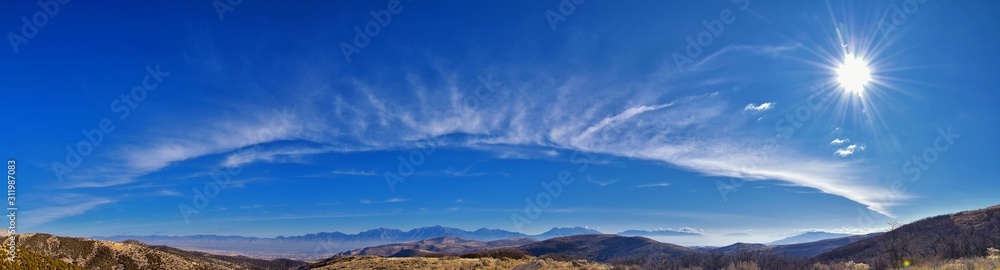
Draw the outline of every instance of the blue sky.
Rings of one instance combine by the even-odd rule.
[[[882,229],[890,219],[906,222],[929,216],[997,204],[997,112],[995,10],[973,2],[849,1],[700,1],[688,3],[584,1],[438,2],[404,0],[357,3],[243,1],[234,6],[213,6],[212,1],[172,1],[152,3],[68,2],[48,11],[33,2],[12,3],[0,13],[11,46],[1,53],[7,129],[0,136],[5,153],[18,161],[21,230],[79,236],[126,234],[231,234],[257,236],[293,235],[321,231],[355,232],[378,227],[408,228],[436,225],[473,229],[484,227],[540,233],[554,226],[588,226],[609,233],[627,229],[690,228],[715,236],[747,231],[761,242],[808,229],[859,233]],[[860,94],[838,85],[836,69],[848,53],[866,60],[874,78]],[[48,19],[41,25],[29,21],[36,14]],[[24,16],[37,31],[24,32]]]

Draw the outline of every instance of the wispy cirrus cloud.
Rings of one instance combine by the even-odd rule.
[[[46,205],[48,206],[41,207],[23,211],[22,218],[19,225],[25,228],[33,228],[49,222],[53,220],[80,215],[89,211],[102,205],[111,204],[117,201],[113,199],[96,197],[77,194],[61,194]]]
[[[330,172],[331,174],[338,175],[342,175],[361,176],[379,176],[379,174],[374,171],[349,170],[335,170]]]
[[[443,146],[494,151],[507,158],[532,158],[566,150],[605,154],[617,157],[658,161],[702,174],[754,180],[779,180],[849,199],[884,214],[889,214],[889,206],[878,203],[877,197],[889,193],[882,187],[863,181],[860,169],[845,162],[808,154],[791,147],[765,145],[764,139],[752,136],[758,129],[740,121],[746,111],[760,112],[774,108],[774,102],[734,106],[726,92],[679,95],[651,82],[635,82],[628,85],[616,85],[617,91],[605,91],[606,83],[584,75],[568,75],[562,79],[541,78],[516,68],[501,71],[493,78],[521,78],[516,82],[505,82],[503,90],[504,102],[495,102],[476,96],[468,86],[477,84],[476,77],[459,76],[465,72],[438,68],[438,78],[407,71],[400,78],[347,79],[348,85],[332,85],[327,79],[301,78],[295,87],[281,90],[295,92],[301,99],[288,101],[296,110],[277,121],[268,121],[270,112],[255,112],[256,117],[219,118],[203,123],[184,123],[186,133],[156,133],[147,140],[124,146],[115,160],[124,165],[114,168],[113,181],[93,185],[117,185],[184,160],[212,154],[226,154],[222,166],[240,166],[255,162],[273,162],[284,157],[304,156],[335,151],[370,151],[420,148],[427,139],[438,139]],[[768,56],[790,50],[795,46],[771,47],[728,47],[705,58],[699,65],[739,51]],[[276,148],[251,154],[235,152],[240,149],[282,140],[303,140],[317,145],[297,148]],[[516,150],[525,148],[544,149],[542,155],[523,155]],[[466,171],[439,172],[444,176],[473,176],[478,173]],[[325,70],[323,65],[306,65],[301,70]],[[262,129],[271,135],[260,136]]]
[[[666,187],[670,186],[670,183],[667,183],[664,182],[660,183],[654,183],[638,185],[635,187],[639,188],[658,187]]]
[[[364,204],[385,203],[397,203],[409,201],[409,199],[397,198],[389,198],[391,199],[381,200],[382,201],[377,200],[365,199],[359,200],[359,203]]]

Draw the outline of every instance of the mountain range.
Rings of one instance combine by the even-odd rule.
[[[118,242],[40,234],[18,234],[17,249],[22,259],[16,263],[0,262],[1,269],[309,269],[315,267],[326,269],[341,269],[343,262],[358,261],[350,258],[360,258],[373,267],[381,267],[380,263],[400,263],[369,258],[402,257],[424,260],[439,259],[457,263],[470,263],[464,259],[489,258],[492,262],[513,257],[536,266],[546,263],[537,260],[586,263],[580,260],[642,269],[653,267],[718,269],[734,263],[753,261],[762,269],[789,269],[808,268],[814,264],[849,265],[862,262],[876,269],[900,268],[906,265],[961,258],[979,258],[975,267],[986,265],[1000,266],[1000,252],[994,249],[1000,246],[1000,205],[992,207],[927,218],[894,228],[888,232],[848,236],[795,244],[773,245],[738,243],[729,246],[692,248],[656,241],[645,237],[595,233],[588,228],[555,228],[540,235],[486,241],[466,239],[457,236],[435,237],[401,243],[375,245],[334,254],[317,260],[263,259],[207,253],[175,246],[153,245],[132,238]],[[436,226],[409,230],[377,229],[356,234],[326,233],[292,237],[261,238],[228,236],[151,237],[155,239],[179,239],[241,243],[246,249],[280,243],[310,247],[319,239],[352,239],[357,243],[377,241],[399,241],[408,237],[415,238],[445,234],[462,234],[485,238],[519,234],[498,230],[483,229],[470,232],[458,229]],[[775,242],[790,242],[832,236],[828,234],[806,233]],[[347,246],[339,242],[329,242],[337,248]],[[546,238],[564,234],[574,235]],[[0,239],[6,241],[9,236]]]
[[[828,239],[847,237],[852,236],[852,234],[834,233],[825,232],[817,231],[811,231],[800,234],[771,242],[766,245],[785,245],[803,243],[811,242]]]
[[[440,226],[431,226],[412,229],[406,232],[398,229],[381,228],[360,232],[356,234],[347,234],[339,232],[324,232],[295,236],[280,236],[272,238],[212,235],[172,236],[152,235],[148,236],[122,235],[103,237],[94,237],[94,239],[113,241],[136,240],[155,245],[163,245],[192,250],[231,255],[243,255],[269,259],[284,258],[304,260],[312,260],[324,258],[354,249],[379,245],[408,242],[441,237],[455,237],[468,240],[485,241],[520,238],[527,238],[541,240],[557,237],[582,234],[600,234],[601,232],[583,227],[565,228],[555,227],[541,234],[531,235],[503,230],[482,228],[474,231],[468,231],[460,229]]]

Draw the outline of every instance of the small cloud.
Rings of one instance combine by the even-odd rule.
[[[343,175],[362,176],[378,176],[376,175],[378,174],[373,171],[368,171],[348,170],[334,170],[336,171],[331,171],[331,174],[338,175]]]
[[[157,194],[163,196],[181,196],[183,195],[179,192],[172,190],[164,189],[158,191]]]
[[[384,203],[394,203],[410,201],[408,199],[396,198],[392,198],[382,201],[375,201],[368,199],[363,199],[359,200],[359,203],[363,204]]]
[[[502,159],[529,159],[530,157],[526,154],[520,152],[514,151],[506,151],[498,153],[497,158]]]
[[[595,184],[601,187],[607,186],[615,183],[619,181],[620,180],[614,179],[616,180],[601,181],[593,180],[591,176],[588,175],[586,178],[588,182]]]
[[[759,105],[756,105],[752,103],[745,106],[744,111],[755,112],[759,112],[766,111],[772,109],[775,104],[776,103],[768,102],[767,103],[763,103]]]
[[[851,140],[844,138],[846,139],[842,139],[838,138],[830,142],[831,145],[840,145],[848,142]]]
[[[740,232],[736,232],[723,235],[726,236],[739,236],[743,237],[746,236],[751,236],[751,234],[753,230],[752,229],[748,229]]]
[[[698,229],[690,227],[683,227],[676,230],[668,229],[666,230],[668,230],[680,232],[693,233],[697,233],[699,234],[704,232],[704,230],[702,229]]]
[[[651,184],[646,184],[635,186],[639,188],[656,187],[666,187],[671,185],[668,183],[653,183]]]
[[[853,144],[843,148],[839,149],[834,153],[842,157],[846,157],[858,152],[865,150],[865,146],[861,145],[861,146],[854,144]]]

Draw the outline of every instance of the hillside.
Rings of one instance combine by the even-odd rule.
[[[0,260],[0,269],[38,270],[47,269],[81,270],[86,269],[79,266],[67,263],[55,258],[30,251],[21,249],[16,250],[17,257],[14,262],[10,262],[5,259]]]
[[[18,248],[63,262],[88,269],[284,269],[301,266],[304,262],[285,260],[268,261],[243,257],[233,257],[186,251],[168,247],[149,246],[137,241],[115,242],[82,238],[62,237],[45,234],[25,234],[18,236]]]
[[[700,253],[700,251],[685,247],[658,242],[644,237],[629,237],[605,234],[592,234],[561,237],[546,240],[522,246],[518,248],[534,256],[538,256],[554,254],[600,262],[606,262],[618,258],[656,254],[662,254],[679,257],[686,255]]]
[[[398,257],[408,257],[425,254],[433,253],[455,255],[466,253],[473,251],[491,248],[519,246],[536,242],[536,240],[525,238],[520,238],[485,242],[472,240],[467,240],[455,237],[439,237],[419,241],[384,245],[364,248],[350,251],[342,253],[343,256],[355,256],[366,255],[387,257],[391,256]]]
[[[765,247],[764,250],[775,253],[810,258],[843,246],[876,236],[882,233],[871,233],[873,234],[859,235],[853,235],[804,243],[772,246]]]
[[[987,248],[1000,246],[1000,205],[983,209],[968,211],[928,218],[904,225],[886,233],[850,244],[819,255],[817,259],[825,261],[862,261],[877,267],[900,265],[907,260],[913,263],[927,260],[944,259],[953,259],[965,257],[981,257],[987,255]]]
[[[874,233],[865,235],[851,235],[844,237],[835,238],[803,243],[783,245],[775,245],[771,246],[762,244],[746,243],[736,243],[728,246],[720,247],[700,247],[695,249],[702,251],[724,254],[736,254],[742,252],[761,252],[772,253],[778,255],[788,255],[809,258],[834,249],[840,247],[875,236],[881,233]]]
[[[718,253],[727,254],[733,254],[746,251],[753,251],[762,250],[768,247],[762,244],[746,243],[736,243],[731,245],[722,247],[714,248],[710,250]]]

